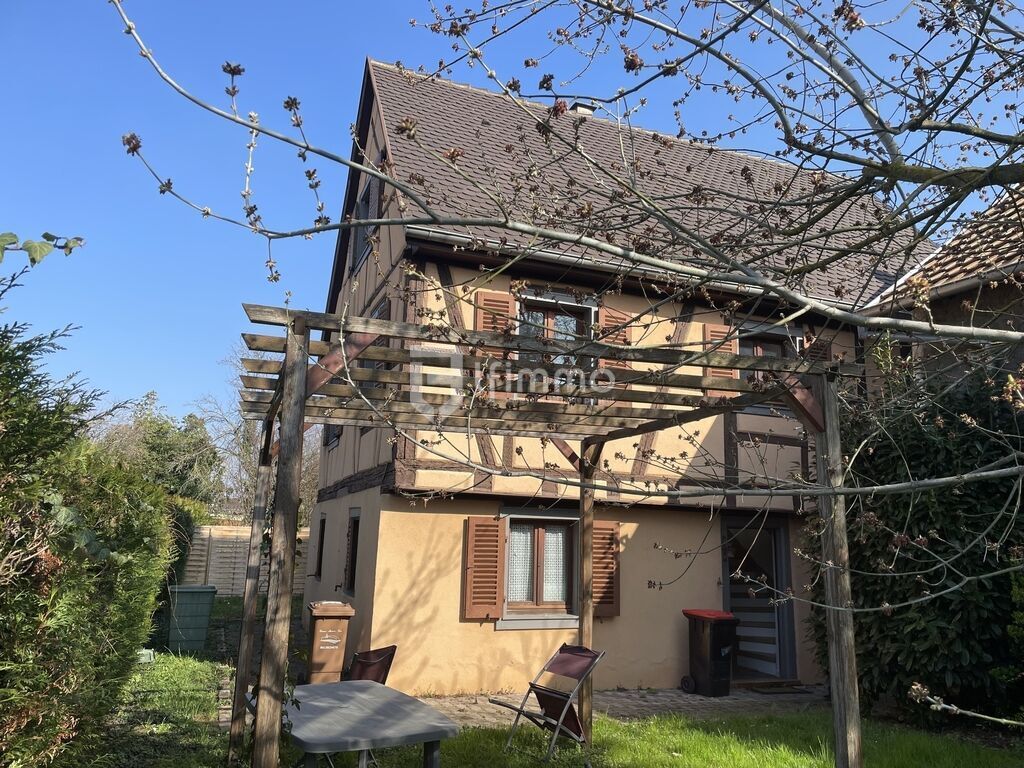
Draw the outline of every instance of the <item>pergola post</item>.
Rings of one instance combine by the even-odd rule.
[[[824,525],[822,548],[825,566],[824,579],[827,608],[827,638],[835,746],[835,768],[862,768],[862,744],[853,613],[845,609],[852,605],[845,498],[840,495],[819,496],[819,511]],[[816,434],[816,465],[819,484],[832,488],[843,486],[843,469],[838,392],[835,377],[825,374],[817,377],[817,399],[823,415],[824,429]]]
[[[279,761],[279,745],[282,707],[287,669],[288,649],[301,475],[308,352],[308,332],[304,321],[300,316],[289,323],[286,341],[284,365],[282,369],[280,441],[269,573],[267,613],[260,672],[252,764],[253,768],[277,768]]]
[[[579,545],[579,582],[580,586],[579,621],[579,644],[588,648],[593,648],[593,541],[594,519],[594,490],[591,486],[603,447],[603,442],[583,442],[579,464],[581,482],[578,537]],[[591,743],[593,708],[593,679],[588,675],[579,692],[579,715],[587,742]]]
[[[246,696],[248,689],[254,644],[254,632],[258,598],[258,587],[263,531],[270,495],[271,481],[271,460],[266,449],[273,422],[264,425],[264,431],[254,499],[243,601],[243,610],[237,658],[232,706],[232,714],[229,737],[228,764],[233,764],[237,759],[244,737],[246,706]]]

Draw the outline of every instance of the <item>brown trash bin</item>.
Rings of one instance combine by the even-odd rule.
[[[355,612],[351,605],[337,601],[315,601],[308,604],[310,615],[310,643],[308,663],[308,682],[312,684],[336,682],[340,682],[344,663],[348,626]]]

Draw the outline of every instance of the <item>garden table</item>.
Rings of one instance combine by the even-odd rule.
[[[285,708],[293,743],[304,752],[306,768],[315,768],[318,755],[342,752],[359,752],[359,768],[366,768],[370,749],[417,744],[423,744],[423,768],[440,768],[440,740],[458,735],[459,725],[422,701],[372,681],[354,680],[333,683],[295,686],[293,699]]]

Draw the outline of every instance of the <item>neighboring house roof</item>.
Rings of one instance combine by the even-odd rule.
[[[974,214],[945,245],[941,247],[917,269],[913,271],[880,296],[873,305],[881,310],[906,308],[918,300],[923,292],[933,299],[975,289],[985,283],[1002,280],[1024,269],[1024,192],[1007,187],[989,207]]]
[[[664,224],[629,207],[634,198],[621,195],[614,181],[594,172],[584,159],[556,140],[546,144],[531,116],[546,117],[550,105],[513,101],[503,94],[421,75],[390,65],[369,61],[368,76],[383,116],[395,178],[417,185],[441,215],[495,216],[499,199],[513,217],[563,231],[569,229],[642,251],[646,241],[661,245],[674,239]],[[581,122],[572,110],[552,122],[563,135],[578,135],[578,145],[599,167],[636,178],[634,184],[687,229],[723,249],[732,250],[738,260],[780,268],[810,265],[878,230],[878,220],[887,212],[876,199],[862,195],[825,213],[795,240],[780,231],[822,214],[822,176],[777,161],[695,143],[589,116]],[[912,232],[902,231],[870,253],[846,253],[825,268],[786,278],[788,286],[840,306],[861,305],[893,284],[907,268],[906,259],[917,265],[932,249],[928,242],[910,248]],[[497,227],[412,226],[407,229],[410,239],[472,237],[471,248],[506,243],[519,248],[531,245],[529,238]],[[592,268],[639,274],[637,267],[571,244],[547,244],[535,255]],[[721,270],[720,265],[679,238],[679,251],[658,248],[654,254],[696,266]],[[414,118],[419,144],[396,135],[395,128],[406,118]],[[404,213],[409,218],[421,213],[410,203]],[[457,158],[457,170],[441,154],[448,152]],[[636,152],[622,152],[623,143]]]

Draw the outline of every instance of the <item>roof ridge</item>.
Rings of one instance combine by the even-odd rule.
[[[719,146],[646,127],[629,123],[623,126],[627,131],[649,134],[654,137],[664,138],[683,143],[697,150],[705,150],[709,152],[722,152],[738,156],[748,157],[757,162],[769,163],[796,173],[810,173],[814,171],[797,167],[768,154],[757,154],[753,151]],[[368,64],[390,70],[402,75],[407,75],[427,81],[466,90],[501,99],[508,98],[502,92],[444,77],[438,73],[430,74],[404,66],[401,62],[392,63],[370,58]],[[622,124],[614,118],[594,114],[580,115],[588,120],[598,121],[617,128]],[[551,104],[519,96],[518,103],[547,110]],[[844,178],[833,171],[825,171],[831,175]],[[554,93],[551,98],[557,98]]]

